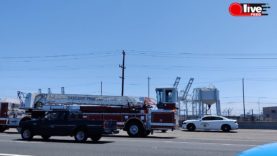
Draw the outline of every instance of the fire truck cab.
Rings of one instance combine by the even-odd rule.
[[[157,107],[163,109],[168,109],[172,110],[176,109],[176,104],[178,101],[178,93],[176,88],[156,88],[157,102]]]

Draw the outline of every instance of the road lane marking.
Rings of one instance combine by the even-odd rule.
[[[29,143],[29,144],[43,143],[43,142],[37,142],[37,141],[34,141],[32,142],[32,141],[24,141],[22,140],[21,142],[19,139],[18,141],[13,141],[13,140],[0,140],[0,142],[5,142],[5,143]],[[1,153],[0,154],[1,154]],[[1,155],[0,155],[1,156]]]
[[[6,134],[0,134],[0,136],[10,137],[14,137],[14,135]]]
[[[193,142],[179,141],[175,141],[161,140],[157,141],[153,140],[135,140],[127,139],[129,140],[125,139],[119,139],[115,141],[120,141],[124,142],[122,141],[131,142],[138,142],[138,141],[142,142],[157,143],[169,143],[184,144],[191,144],[204,145],[202,144],[207,145],[215,145],[230,146],[240,146],[253,147],[258,145],[260,144],[236,144],[220,143],[213,143],[197,142]]]
[[[14,154],[0,153],[0,156],[33,156],[31,155],[26,155]]]
[[[227,138],[219,139],[212,138],[214,139],[204,138],[186,138],[184,139],[191,140],[202,140],[217,141],[226,141],[224,140],[228,141],[226,140],[231,141],[240,141],[245,142],[250,141],[254,141],[258,142],[263,141],[267,141],[268,142],[269,141],[276,142],[276,140],[265,140],[267,139],[262,140],[248,139],[231,139]]]

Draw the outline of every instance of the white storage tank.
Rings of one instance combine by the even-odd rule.
[[[205,116],[203,115],[208,114],[208,110],[209,110],[211,114],[211,106],[215,104],[216,112],[217,115],[221,115],[221,110],[220,106],[219,93],[218,88],[217,90],[214,86],[213,88],[195,88],[193,91],[193,96],[192,98],[194,106],[195,104],[195,109],[194,108],[193,112],[195,111],[196,115],[197,115],[200,117]]]
[[[219,93],[218,89],[214,88],[195,88],[193,91],[193,100],[196,101],[200,101],[208,105],[211,105],[215,103],[219,100]]]

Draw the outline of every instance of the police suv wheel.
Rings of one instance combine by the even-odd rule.
[[[75,141],[80,142],[85,142],[87,139],[87,135],[85,131],[83,130],[78,130],[75,134],[74,139],[75,137]]]
[[[191,123],[187,125],[187,130],[190,131],[194,131],[196,128],[194,124]]]
[[[221,127],[222,131],[227,132],[229,132],[231,129],[232,128],[228,125],[222,125],[222,129]]]
[[[22,139],[25,140],[32,140],[33,136],[33,135],[30,129],[22,129],[21,134]]]

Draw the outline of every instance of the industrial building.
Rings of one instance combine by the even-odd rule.
[[[269,121],[277,121],[277,106],[272,106],[274,107],[263,107],[263,112],[264,120]]]

